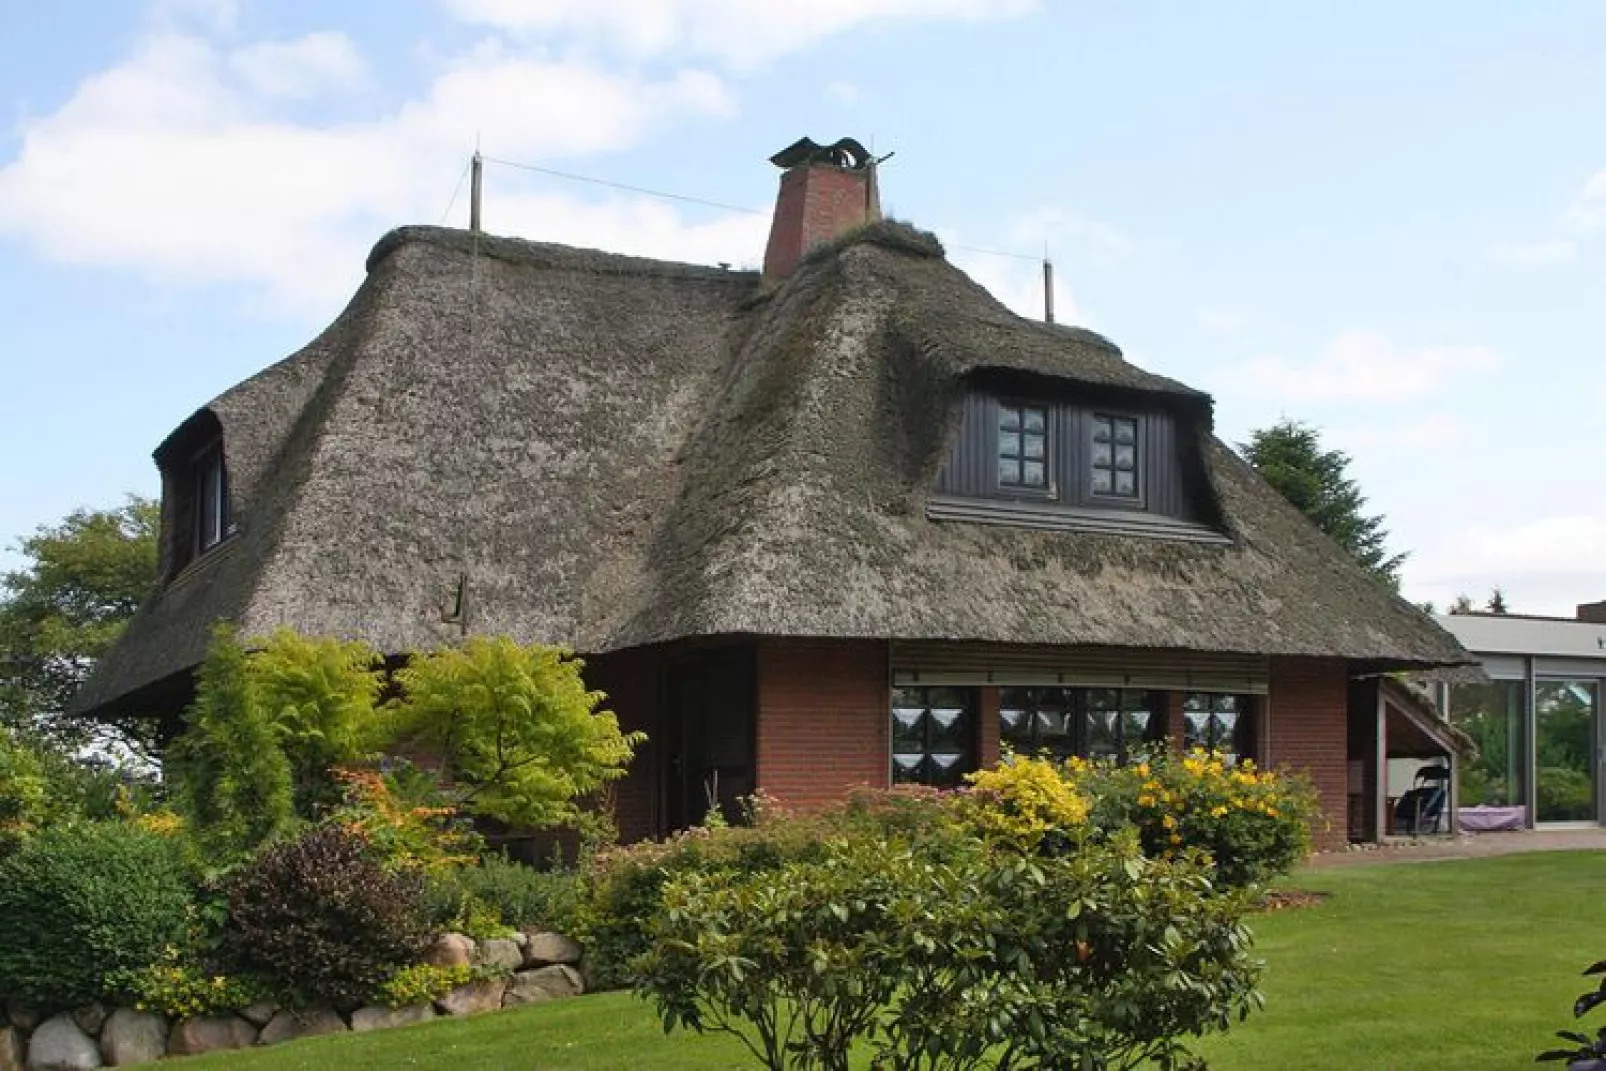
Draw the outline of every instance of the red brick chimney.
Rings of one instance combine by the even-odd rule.
[[[1576,619],[1580,622],[1599,624],[1606,624],[1606,601],[1578,604],[1576,610]]]
[[[859,143],[848,137],[826,147],[804,138],[771,157],[771,162],[784,169],[765,256],[763,273],[766,279],[778,280],[788,277],[810,250],[854,228],[881,218],[874,159]]]

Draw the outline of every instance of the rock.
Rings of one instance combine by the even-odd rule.
[[[75,1022],[85,1033],[93,1037],[98,1036],[106,1020],[108,1013],[106,1007],[96,1001],[76,1008],[72,1013]]]
[[[503,996],[508,984],[505,979],[486,979],[465,984],[450,991],[435,1002],[437,1008],[446,1015],[459,1016],[474,1015],[499,1009],[502,1005]]]
[[[13,1001],[6,1004],[6,1016],[10,1023],[20,1031],[24,1033],[30,1033],[37,1028],[42,1019],[40,1013],[36,1010],[19,1002]]]
[[[316,1007],[296,1011],[280,1010],[262,1030],[256,1040],[258,1045],[271,1045],[299,1038],[345,1032],[348,1028],[344,1020],[332,1009],[325,1007]]]
[[[397,1008],[391,1008],[379,1006],[358,1008],[351,1016],[351,1028],[354,1033],[405,1026],[434,1019],[437,1014],[433,1006],[427,1003]]]
[[[543,966],[553,964],[576,965],[582,960],[582,947],[571,938],[556,933],[544,932],[529,935],[527,944],[524,951],[524,962],[526,966]]]
[[[152,1062],[164,1055],[167,1045],[168,1024],[166,1018],[159,1014],[127,1008],[119,1008],[112,1012],[103,1025],[100,1036],[100,1048],[106,1064],[110,1066],[119,1066]]]
[[[245,1020],[233,1015],[224,1015],[181,1019],[173,1025],[168,1041],[168,1055],[195,1055],[214,1051],[246,1048],[253,1044],[258,1034],[257,1028]]]
[[[529,934],[521,931],[517,931],[512,935],[511,940],[522,950],[527,946],[529,939]]]
[[[92,1038],[81,1029],[70,1014],[59,1014],[45,1021],[34,1032],[29,1042],[27,1064],[29,1071],[89,1071],[103,1066],[99,1050]]]
[[[504,1004],[508,1006],[540,1002],[577,996],[584,992],[584,983],[578,971],[568,965],[555,965],[519,972],[514,977],[504,997]]]
[[[21,1029],[12,1025],[0,1026],[0,1071],[25,1071],[26,1047]]]
[[[251,1004],[237,1013],[257,1028],[265,1027],[273,1018],[279,1009],[274,1003],[264,1001]]]
[[[489,939],[480,943],[476,957],[478,964],[501,968],[512,971],[524,966],[524,953],[512,939]]]
[[[472,964],[475,948],[475,942],[465,935],[454,933],[445,933],[438,938],[425,954],[424,961],[429,964],[439,966],[466,966]]]

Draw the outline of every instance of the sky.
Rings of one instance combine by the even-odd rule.
[[[1403,593],[1444,606],[1460,592],[1481,601],[1498,585],[1514,612],[1562,614],[1606,595],[1606,501],[1597,472],[1606,382],[1606,5],[1593,2],[1077,3],[1043,0],[347,0],[0,0],[0,471],[0,565],[16,564],[15,541],[78,507],[103,507],[160,489],[150,452],[187,415],[229,386],[298,349],[336,315],[361,281],[366,250],[393,225],[466,221],[465,164],[478,145],[487,164],[483,221],[490,232],[679,260],[757,266],[779,175],[766,158],[798,137],[857,137],[883,155],[883,207],[942,236],[954,261],[1023,315],[1041,314],[1039,255],[1054,259],[1057,318],[1105,333],[1137,364],[1212,393],[1218,433],[1232,444],[1284,417],[1314,424],[1339,449],[1406,560]],[[750,209],[709,208],[509,166],[511,162]]]

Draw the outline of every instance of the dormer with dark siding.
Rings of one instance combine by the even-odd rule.
[[[215,414],[203,409],[182,425],[157,451],[156,457],[163,481],[162,528],[160,545],[161,575],[169,580],[235,534],[229,476],[223,448],[222,427]]]
[[[1195,444],[1197,416],[1154,403],[1153,397],[1126,392],[995,382],[973,384],[963,400],[959,425],[927,509],[933,520],[956,520],[1074,531],[1100,531],[1202,542],[1226,542],[1201,505],[1204,474]]]

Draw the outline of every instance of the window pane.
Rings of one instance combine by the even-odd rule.
[[[1113,437],[1113,433],[1110,420],[1104,417],[1095,417],[1092,424],[1093,432],[1093,438],[1095,442],[1104,443],[1110,442]]]
[[[1093,451],[1093,465],[1098,468],[1110,468],[1112,461],[1112,448],[1107,444],[1096,444]]]
[[[1117,721],[1120,715],[1112,710],[1089,710],[1086,716],[1086,723],[1088,731],[1087,744],[1087,752],[1090,757],[1111,757],[1119,755],[1119,747]]]
[[[1046,410],[1038,408],[1027,408],[1022,411],[1022,426],[1026,431],[1040,434],[1046,432],[1047,415]]]
[[[1114,465],[1119,470],[1131,471],[1135,469],[1136,459],[1135,448],[1130,446],[1117,446],[1114,457]]]
[[[974,708],[974,688],[932,687],[928,688],[899,688],[894,691],[892,712],[892,779],[899,783],[914,782],[955,787],[975,765],[971,714]]]
[[[1035,434],[1026,434],[1021,438],[1025,457],[1032,459],[1044,459],[1046,452],[1046,439],[1043,435]]]
[[[1108,469],[1095,469],[1092,474],[1091,482],[1093,494],[1110,494],[1113,486],[1113,473]]]
[[[998,438],[998,452],[1000,456],[1019,457],[1021,453],[1021,434],[1017,431],[1000,430]]]
[[[1459,684],[1452,686],[1449,700],[1451,721],[1470,736],[1477,745],[1477,760],[1463,764],[1458,781],[1458,806],[1485,805],[1516,806],[1524,803],[1529,766],[1526,760],[1526,724],[1523,681],[1502,680],[1483,684]]]
[[[1136,483],[1134,474],[1129,472],[1117,472],[1114,477],[1114,494],[1133,498],[1136,494]]]
[[[999,425],[1001,429],[1019,429],[1021,425],[1021,409],[1014,407],[1000,406],[999,411]]]
[[[1047,486],[1045,463],[1037,461],[1029,461],[1023,463],[1022,469],[1021,482],[1024,486],[1042,488]]]
[[[1136,442],[1136,421],[1129,419],[1121,419],[1114,422],[1115,441],[1121,444],[1132,444]]]
[[[1000,485],[1013,486],[1019,485],[1021,481],[1021,464],[1018,460],[1001,457],[998,462],[998,481]]]

